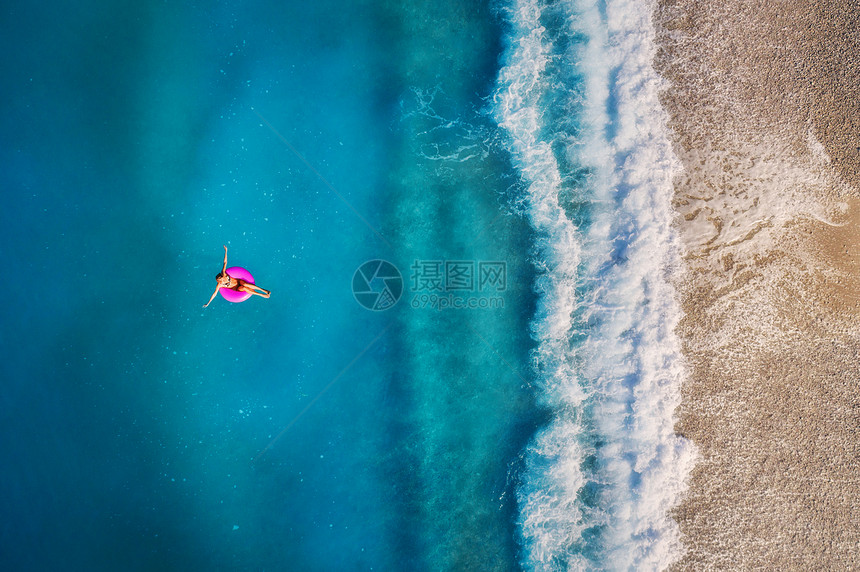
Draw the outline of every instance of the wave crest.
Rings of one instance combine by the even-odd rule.
[[[534,357],[544,404],[554,413],[551,423],[536,436],[526,452],[525,469],[518,491],[524,566],[542,569],[590,569],[665,568],[683,554],[679,531],[668,512],[678,503],[696,456],[694,445],[674,433],[674,414],[685,369],[674,330],[681,313],[667,274],[678,265],[678,246],[671,228],[672,179],[678,167],[665,130],[666,119],[658,101],[659,79],[651,65],[653,57],[652,2],[616,0],[602,4],[584,1],[554,5],[535,0],[518,0],[505,12],[513,28],[494,99],[496,121],[507,132],[513,160],[527,186],[526,212],[539,237],[536,253],[538,306],[531,330],[538,343]]]

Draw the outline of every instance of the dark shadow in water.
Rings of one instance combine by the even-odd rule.
[[[394,244],[393,261],[407,269],[415,259],[507,259],[509,275],[504,311],[442,311],[401,306],[389,340],[390,360],[384,411],[390,451],[380,469],[380,479],[389,484],[395,515],[387,528],[397,567],[410,570],[447,569],[519,570],[515,489],[523,449],[542,419],[532,393],[528,350],[534,346],[527,329],[534,312],[531,265],[525,258],[534,241],[526,222],[501,213],[509,208],[504,195],[516,181],[507,154],[498,147],[497,126],[479,113],[494,85],[501,48],[501,28],[483,2],[430,3],[419,6],[391,3],[377,13],[384,40],[391,42],[385,51],[399,56],[381,64],[389,75],[379,91],[379,108],[392,117],[388,156],[390,176],[379,207],[385,210],[383,234]],[[436,158],[428,150],[442,149],[441,156],[463,147],[488,153],[480,160],[455,161]],[[495,348],[489,348],[469,328],[477,329]]]

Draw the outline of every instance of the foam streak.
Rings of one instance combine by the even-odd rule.
[[[693,445],[674,434],[674,413],[685,371],[674,329],[680,314],[675,295],[665,276],[677,263],[678,248],[670,226],[672,178],[677,166],[665,130],[665,117],[658,100],[659,79],[652,67],[651,1],[613,0],[605,4],[586,1],[546,4],[537,0],[518,0],[508,11],[513,30],[494,101],[497,121],[509,136],[512,155],[527,185],[527,213],[540,238],[537,253],[539,303],[532,330],[538,344],[535,361],[545,405],[554,412],[553,422],[537,435],[526,453],[526,470],[518,491],[525,566],[537,569],[654,569],[666,567],[683,554],[677,527],[667,514],[678,502],[695,456]]]

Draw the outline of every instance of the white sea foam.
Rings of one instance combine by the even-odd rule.
[[[528,187],[527,211],[539,237],[537,290],[540,296],[532,331],[538,343],[535,360],[546,406],[554,412],[554,420],[536,437],[526,453],[526,468],[518,493],[525,566],[536,569],[659,569],[683,555],[678,529],[667,513],[678,503],[696,455],[692,444],[674,434],[674,412],[685,371],[674,329],[680,312],[666,275],[676,264],[679,249],[670,227],[672,178],[677,166],[665,131],[665,117],[658,100],[659,79],[652,68],[651,1],[611,0],[604,5],[583,0],[546,6],[538,0],[517,0],[508,12],[513,31],[495,99],[496,119],[509,135],[512,155]],[[571,221],[563,199],[567,161],[589,172],[576,189],[576,204],[589,204],[590,223],[580,229]],[[579,121],[575,133],[547,124],[548,99]],[[573,81],[556,74],[573,67],[581,74]],[[563,81],[572,81],[567,95]]]

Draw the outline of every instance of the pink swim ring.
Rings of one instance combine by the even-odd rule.
[[[241,292],[236,290],[225,288],[219,288],[219,291],[223,298],[231,302],[237,303],[245,301],[253,295],[248,292]],[[248,270],[242,267],[235,266],[226,269],[226,273],[233,278],[243,280],[248,283],[254,284],[254,278]]]

